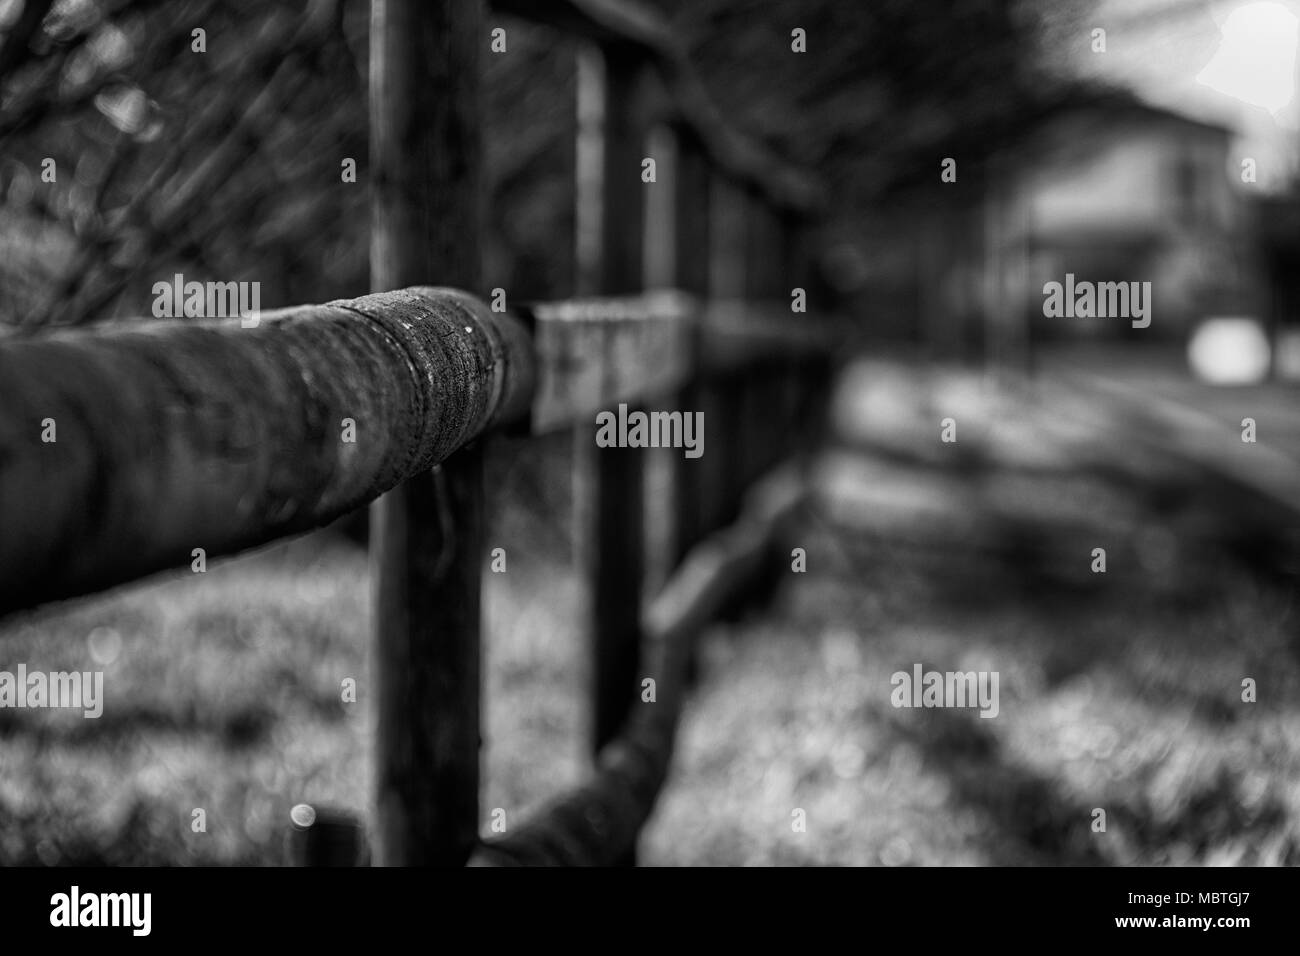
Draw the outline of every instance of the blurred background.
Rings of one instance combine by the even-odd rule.
[[[785,576],[766,603],[709,631],[670,781],[642,845],[646,864],[1294,864],[1300,861],[1300,659],[1296,585],[1300,559],[1300,112],[1295,96],[1300,3],[1239,0],[656,0],[714,99],[733,123],[826,180],[831,211],[810,237],[814,308],[849,319],[855,345],[840,358],[826,441],[813,465],[818,507],[792,543],[808,552],[808,573]],[[264,309],[369,292],[366,100],[368,5],[360,0],[0,0],[0,336],[150,313],[153,282],[177,274],[259,282]],[[355,521],[258,553],[0,622],[0,668],[104,670],[108,706],[96,722],[57,712],[0,710],[0,864],[280,863],[289,808],[300,801],[360,809],[370,804],[366,706],[340,702],[340,680],[365,679],[369,600],[363,522]],[[586,657],[572,557],[568,438],[494,443],[490,547],[508,548],[508,574],[486,574],[485,807],[517,820],[585,774]],[[580,286],[574,250],[575,40],[492,12],[508,35],[508,55],[484,55],[489,206],[485,276],[517,301],[567,298]],[[941,670],[995,670],[1001,674],[1001,714],[891,708],[889,675],[916,662]],[[1044,316],[1044,283],[1151,282],[1151,321]],[[808,53],[790,55],[792,28],[807,30]],[[790,808],[807,809],[808,832],[791,832]],[[357,159],[357,184],[339,181],[345,157]],[[956,421],[957,443],[938,441],[945,417]],[[190,830],[193,808],[206,809],[208,832]],[[1257,681],[1258,703],[1242,702],[1242,679]],[[1107,809],[1107,832],[1091,831],[1093,808]],[[194,28],[206,30],[207,53],[191,53]],[[1107,573],[1092,572],[1096,547],[1107,549]]]

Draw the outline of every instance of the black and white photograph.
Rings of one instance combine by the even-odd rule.
[[[293,912],[265,940],[330,945],[329,912],[384,912],[380,885],[413,894],[396,921],[436,893],[579,894],[555,874],[503,883],[485,870],[564,867],[623,870],[595,883],[630,900],[742,891],[724,872],[697,884],[685,870],[856,870],[851,885],[895,888],[870,905],[891,912],[959,898],[1005,932],[1050,918],[1050,932],[1241,945],[1288,922],[1273,874],[1300,862],[1300,0],[0,0],[0,899],[14,889],[4,923],[38,938],[189,944],[209,932],[181,915],[180,896],[201,893],[220,913]],[[787,907],[771,886],[740,909]],[[814,895],[810,877],[785,874],[779,885]]]

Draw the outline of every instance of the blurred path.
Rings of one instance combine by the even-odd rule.
[[[1039,374],[1045,377],[1071,379],[1124,389],[1137,396],[1144,395],[1164,400],[1231,423],[1267,407],[1278,431],[1278,439],[1300,453],[1300,385],[1281,383],[1225,387],[1206,384],[1191,376],[1181,350],[1133,350],[1111,347],[1080,347],[1045,349],[1040,355]]]
[[[773,605],[740,624],[716,627],[705,644],[704,680],[684,720],[676,770],[646,840],[648,863],[1043,864],[1295,864],[1300,862],[1300,651],[1295,588],[1255,574],[1228,546],[1281,524],[1275,503],[1255,522],[1250,491],[1205,469],[1222,459],[1246,482],[1272,482],[1300,448],[1300,416],[1287,389],[1215,390],[1182,380],[1174,367],[1120,366],[1101,357],[1095,366],[1076,361],[1046,367],[1034,382],[995,382],[975,373],[865,361],[848,368],[834,406],[838,447],[826,450],[815,470],[821,513],[791,545],[807,549],[808,572],[788,575]],[[964,710],[894,709],[889,676],[916,663],[937,670],[991,670],[1001,674],[1001,713],[992,720]],[[1239,420],[1248,415],[1260,423],[1260,444],[1241,444]],[[1092,548],[1107,548],[1107,574],[1091,572]],[[1259,682],[1258,703],[1240,699],[1245,676]],[[941,421],[955,420],[958,441],[940,442]],[[806,811],[807,832],[791,828],[794,809]],[[1091,829],[1098,808],[1107,813],[1106,832]]]
[[[1129,416],[1145,417],[1157,433],[1144,436],[1161,444],[1165,449],[1209,468],[1218,468],[1258,494],[1267,495],[1300,518],[1300,389],[1292,384],[1269,383],[1251,386],[1223,387],[1200,382],[1189,373],[1181,354],[1099,348],[1077,348],[1049,351],[1043,356],[1039,375],[1083,394],[1093,393],[1124,406]],[[1253,445],[1241,442],[1242,421],[1247,418],[1255,419],[1258,439]]]

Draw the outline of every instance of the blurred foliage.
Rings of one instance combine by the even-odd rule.
[[[4,136],[5,242],[15,250],[6,260],[23,281],[19,286],[6,281],[5,313],[24,322],[79,322],[121,310],[145,312],[152,282],[175,273],[263,281],[263,304],[297,297],[320,298],[362,289],[365,257],[356,258],[365,228],[348,227],[366,206],[361,190],[322,187],[339,181],[339,157],[364,156],[363,67],[356,56],[365,21],[337,3],[109,3],[75,0],[55,3],[29,44],[29,56],[3,78],[0,135]],[[40,182],[41,159],[54,158],[60,175],[52,187]],[[191,30],[206,30],[207,53],[191,52]],[[22,38],[9,34],[4,49]]]
[[[1063,76],[1053,65],[1060,44],[1088,36],[1082,19],[1092,0],[1063,0],[1049,4],[1019,0],[876,0],[852,3],[822,0],[664,0],[673,15],[674,31],[688,44],[690,56],[725,113],[799,163],[815,169],[829,180],[838,212],[849,218],[920,182],[937,183],[941,157],[961,157],[961,182],[978,181],[983,163],[995,152],[1012,145],[1046,115],[1098,93]],[[798,26],[807,32],[807,54],[790,56],[790,32]]]
[[[362,294],[368,290],[368,244],[366,100],[368,6],[339,0],[187,0],[177,3],[94,0],[0,3],[0,321],[19,324],[77,323],[113,315],[148,313],[151,283],[179,272],[202,279],[259,280],[265,307]],[[569,247],[553,238],[571,222],[572,60],[538,31],[513,31],[510,58],[486,58],[486,134],[494,212],[487,252],[493,284],[510,287],[519,295],[559,295],[571,269]],[[343,158],[357,159],[358,183],[342,183]],[[192,52],[192,29],[205,29],[207,53]],[[42,160],[56,162],[57,182],[41,182]],[[27,10],[48,10],[33,22]]]
[[[264,308],[368,292],[366,92],[368,4],[353,0],[0,0],[0,324],[43,325],[149,312],[152,283],[178,272],[201,279],[260,280]],[[963,177],[974,176],[980,157],[1070,95],[1044,70],[1042,44],[1052,34],[1040,5],[1011,0],[878,0],[874,2],[721,0],[660,3],[722,109],[736,124],[830,179],[837,215],[850,221],[919,177],[935,178],[939,156],[961,155]],[[484,112],[491,217],[485,253],[489,286],[509,287],[517,300],[570,294],[573,270],[573,230],[574,41],[550,30],[488,14],[508,26],[509,56],[484,55]],[[790,29],[808,30],[809,53],[790,53]],[[357,159],[358,183],[341,182],[343,158]],[[1052,6],[1052,23],[1067,21],[1078,0]],[[57,182],[41,182],[42,160],[56,161]],[[206,30],[206,53],[191,51],[195,28]]]

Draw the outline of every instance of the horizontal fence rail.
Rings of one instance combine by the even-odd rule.
[[[692,343],[700,306],[692,297],[676,291],[666,290],[638,296],[583,299],[533,306],[527,311],[534,321],[540,380],[531,418],[534,432],[544,432],[570,424],[632,398],[666,394],[694,373],[696,362]]]
[[[769,356],[786,360],[825,354],[831,340],[826,326],[779,309],[731,302],[703,303],[676,291],[536,305],[514,313],[493,311],[481,300],[458,290],[421,287],[264,313],[252,329],[235,319],[114,323],[0,344],[0,613],[101,589],[165,569],[189,566],[198,547],[208,557],[228,554],[327,524],[427,469],[495,425],[518,420],[537,434],[585,422],[623,402],[662,396],[698,375],[723,374]]]
[[[191,562],[195,547],[209,556],[233,552],[325,524],[436,464],[491,425],[527,413],[535,374],[532,345],[520,321],[454,289],[416,288],[264,314],[253,329],[234,321],[174,321],[119,325],[0,344],[0,612],[84,593]],[[353,441],[345,440],[346,419],[354,424]]]

